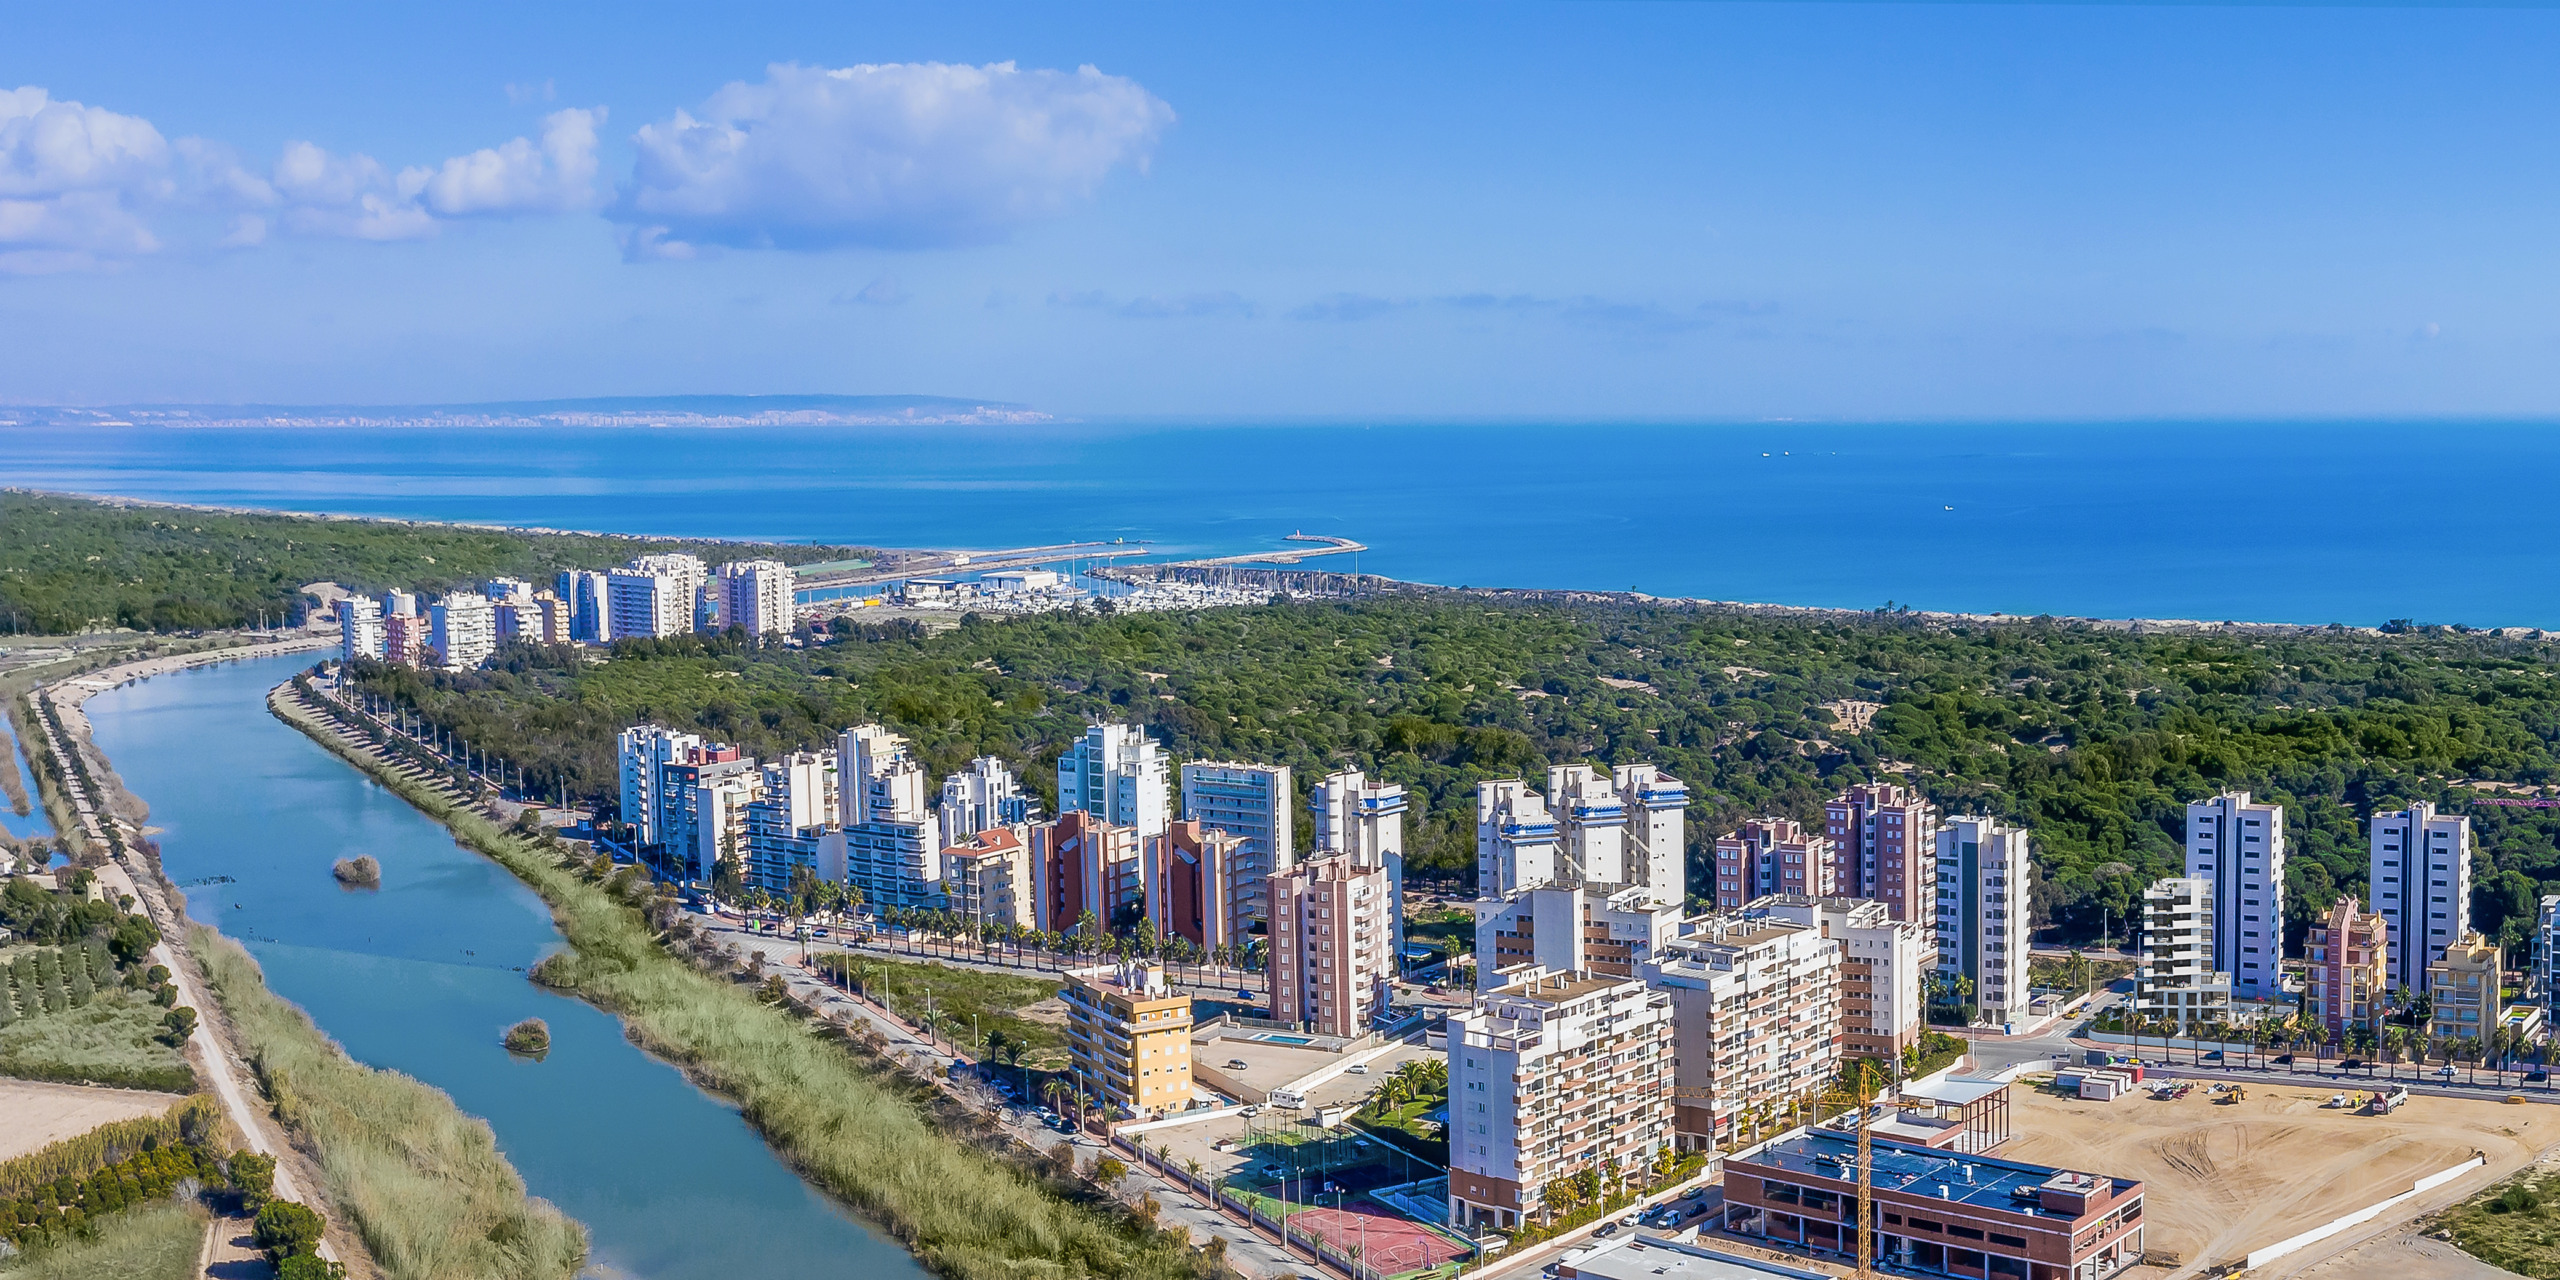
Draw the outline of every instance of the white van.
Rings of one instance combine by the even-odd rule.
[[[1305,1096],[1295,1091],[1283,1089],[1272,1091],[1269,1096],[1270,1105],[1280,1108],[1294,1110],[1303,1108],[1306,1104]]]

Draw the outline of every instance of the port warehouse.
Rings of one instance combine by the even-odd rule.
[[[2098,1280],[2141,1258],[2143,1183],[1885,1140],[1872,1141],[1872,1190],[1876,1258],[1896,1268],[1963,1277],[2013,1277],[2017,1280]],[[1857,1142],[1854,1135],[1827,1129],[1798,1130],[1746,1149],[1725,1160],[1725,1230],[1814,1250],[1853,1254],[1857,1246]]]

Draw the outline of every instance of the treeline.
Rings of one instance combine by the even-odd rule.
[[[711,560],[769,558],[801,563],[865,555],[859,548],[727,543],[556,533],[377,520],[337,519],[126,505],[53,494],[0,492],[0,634],[60,634],[105,625],[160,633],[298,621],[302,585],[330,580],[363,593],[398,588],[436,592],[502,575],[541,582],[567,568],[604,568],[644,553],[687,550]]]
[[[1772,618],[1661,606],[1552,607],[1442,598],[1107,616],[972,617],[932,637],[874,628],[804,652],[687,639],[624,649],[600,665],[573,653],[518,647],[495,670],[455,675],[367,667],[360,681],[523,770],[531,788],[611,807],[616,787],[614,736],[649,719],[698,730],[759,755],[826,746],[842,726],[876,718],[908,735],[936,774],[995,753],[1047,798],[1057,756],[1090,719],[1128,718],[1149,724],[1178,756],[1290,763],[1303,787],[1329,770],[1357,765],[1416,791],[1407,869],[1462,884],[1472,878],[1474,784],[1570,761],[1654,761],[1690,784],[1693,884],[1715,834],[1758,812],[1818,820],[1822,800],[1855,780],[1904,779],[1951,811],[1987,811],[2031,826],[2037,846],[2036,912],[2067,940],[2120,936],[2145,884],[2180,867],[2185,803],[2227,788],[2247,788],[2288,805],[2290,939],[2338,893],[2363,891],[2368,814],[2416,798],[2464,808],[2481,784],[2531,786],[2560,781],[2560,706],[2550,641],[2445,631],[2142,635],[2060,622],[1936,625],[1897,615]],[[2560,888],[2560,813],[2479,805],[2478,916],[2489,931],[2518,939],[2539,892]],[[1841,724],[1855,702],[1881,704],[1863,733]]]

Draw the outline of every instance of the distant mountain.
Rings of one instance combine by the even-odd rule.
[[[189,427],[716,427],[1019,424],[1052,422],[1053,415],[1019,404],[932,396],[781,395],[704,395],[609,397],[439,405],[135,405],[82,408],[0,408],[0,422]]]

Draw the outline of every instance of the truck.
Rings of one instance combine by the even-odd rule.
[[[2368,1104],[2369,1113],[2376,1115],[2388,1115],[2405,1105],[2410,1095],[2405,1087],[2396,1085],[2373,1094]]]

